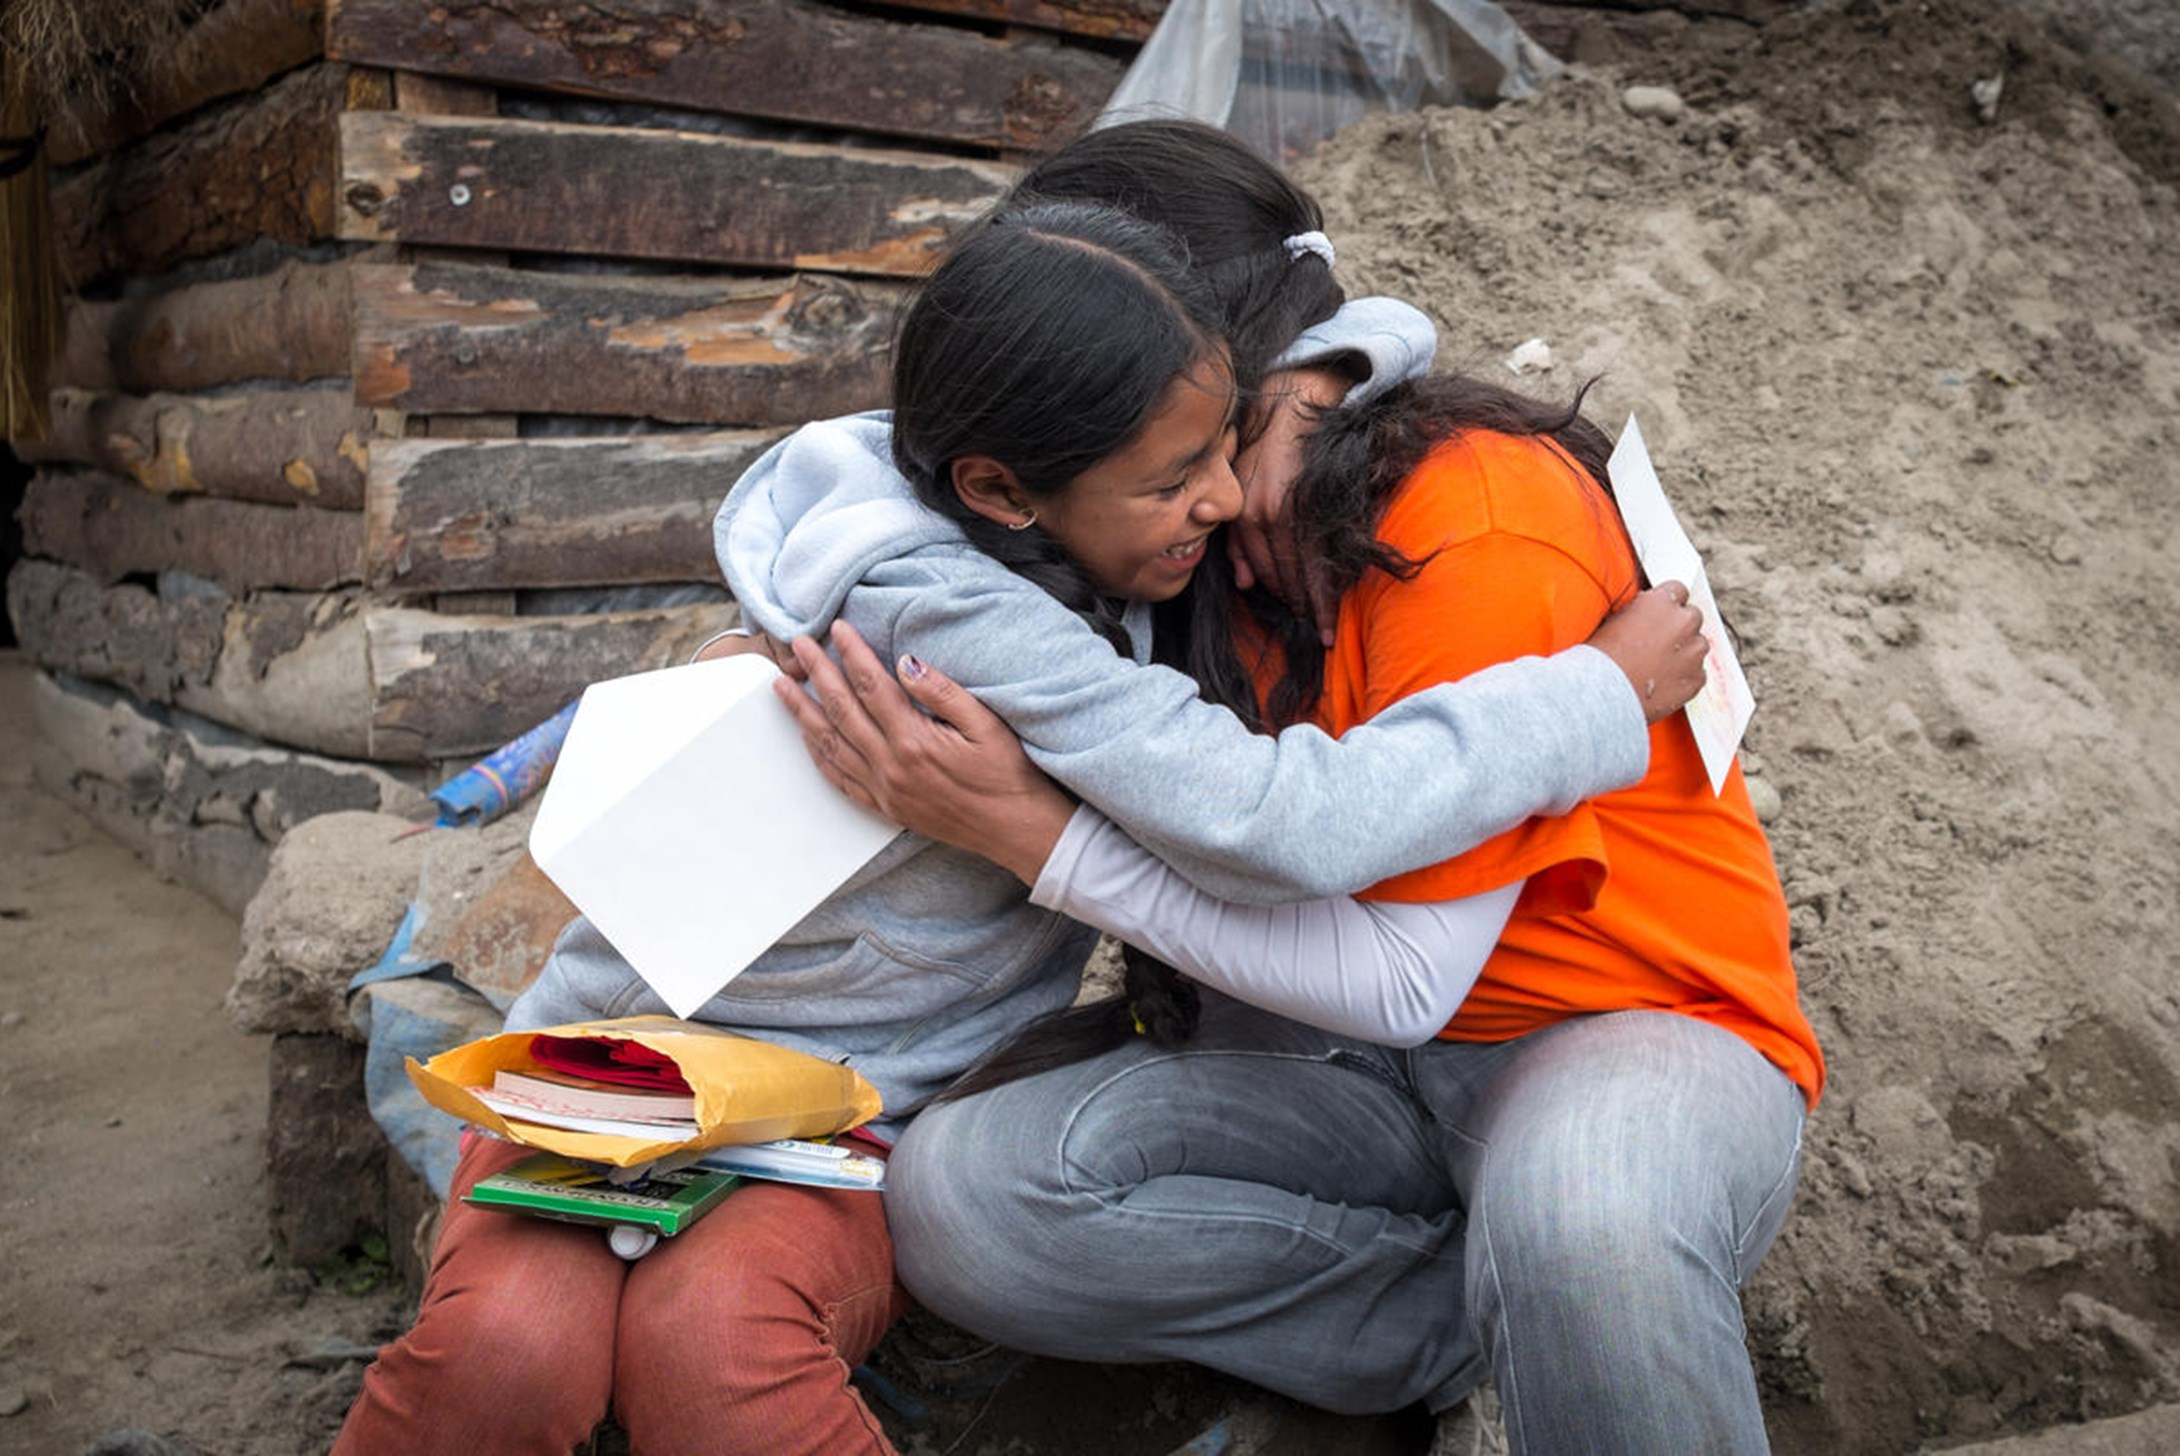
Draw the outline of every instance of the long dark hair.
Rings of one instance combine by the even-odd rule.
[[[1190,373],[1221,350],[1217,310],[1202,283],[1190,272],[1184,245],[1165,230],[1118,209],[1075,202],[1026,202],[990,217],[953,250],[921,288],[902,321],[893,363],[893,458],[924,504],[957,522],[975,545],[1080,614],[1124,655],[1130,651],[1120,611],[1044,531],[1012,531],[971,510],[954,488],[951,465],[960,457],[980,453],[1002,462],[1032,498],[1063,493],[1077,476],[1127,445],[1150,421],[1174,380]]]
[[[1447,374],[1399,383],[1367,404],[1324,411],[1309,438],[1301,470],[1289,497],[1289,519],[1301,557],[1314,564],[1334,598],[1343,597],[1373,569],[1405,580],[1422,566],[1377,539],[1377,527],[1392,496],[1433,450],[1446,441],[1468,430],[1547,439],[1609,494],[1606,464],[1613,445],[1604,431],[1581,415],[1581,406],[1594,380],[1585,382],[1566,404],[1555,404],[1464,374]],[[1284,672],[1268,696],[1266,711],[1272,726],[1285,726],[1307,717],[1322,694],[1324,650],[1317,626],[1268,594],[1252,594],[1248,610],[1282,648]]]
[[[1155,224],[1184,248],[1191,287],[1212,308],[1212,326],[1228,345],[1231,374],[1245,400],[1256,398],[1272,361],[1306,329],[1333,316],[1345,298],[1328,265],[1315,252],[1289,252],[1287,239],[1322,228],[1322,209],[1305,191],[1230,134],[1197,122],[1159,119],[1118,124],[1079,138],[1028,171],[999,210],[999,216],[1063,201],[1122,208]],[[1063,1010],[1026,1027],[943,1094],[956,1097],[1097,1054],[1140,1032],[1162,1046],[1180,1045],[1195,1033],[1199,1007],[1196,990],[1175,968],[1131,946],[1123,946],[1124,992],[1119,999]],[[1153,607],[1154,658],[1191,676],[1205,699],[1229,707],[1253,728],[1262,726],[1249,676],[1233,648],[1235,583],[1222,541],[1214,541],[1185,593]],[[1244,439],[1262,427],[1262,411],[1250,410],[1241,419]],[[974,539],[984,545],[993,533],[987,522]]]
[[[1243,400],[1262,406],[1261,387],[1272,362],[1305,330],[1333,316],[1345,295],[1324,258],[1310,252],[1289,253],[1287,239],[1323,228],[1323,213],[1315,199],[1229,132],[1198,122],[1163,118],[1122,123],[1090,132],[1041,161],[1016,184],[1012,199],[1064,199],[1119,206],[1164,228],[1186,248],[1189,271],[1208,296],[1229,351],[1230,370]],[[1248,676],[1230,649],[1237,592],[1221,533],[1184,593],[1153,608],[1155,658],[1195,679],[1207,699],[1231,707],[1253,727],[1261,726]],[[1261,429],[1267,412],[1257,406],[1244,410],[1239,423],[1244,444]]]

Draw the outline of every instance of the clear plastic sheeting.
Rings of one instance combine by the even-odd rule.
[[[1224,127],[1282,165],[1369,112],[1431,105],[1482,104],[1528,96],[1560,70],[1560,63],[1526,35],[1506,12],[1488,0],[1175,0],[1100,115],[1099,124],[1153,117],[1186,116]]]

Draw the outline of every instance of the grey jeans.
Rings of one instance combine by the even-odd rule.
[[[1748,1452],[1768,1449],[1743,1335],[1739,1291],[1784,1222],[1798,1168],[1804,1099],[1784,1076],[1734,1035],[1672,1013],[1635,1011],[1581,1018],[1501,1044],[1439,1042],[1407,1053],[1349,1041],[1207,994],[1204,1030],[1183,1051],[1143,1044],[922,1112],[894,1151],[885,1198],[902,1280],[929,1309],[992,1340],[1043,1355],[1108,1363],[1192,1360],[1336,1412],[1388,1411],[1419,1400],[1443,1410],[1492,1375],[1515,1452]]]

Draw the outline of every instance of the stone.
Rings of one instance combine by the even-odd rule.
[[[1676,122],[1685,114],[1686,104],[1677,92],[1668,87],[1644,85],[1626,87],[1621,96],[1623,109],[1632,117]]]

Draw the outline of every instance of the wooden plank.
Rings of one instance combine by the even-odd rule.
[[[78,808],[163,875],[185,883],[239,917],[265,877],[272,848],[297,822],[343,809],[421,818],[430,807],[422,787],[376,765],[338,760],[264,742],[185,712],[141,701],[117,689],[77,679],[39,674],[31,679],[30,706],[39,731],[30,753],[41,785]]]
[[[571,6],[551,0],[332,0],[328,50],[342,59],[514,85],[992,148],[1043,149],[1088,124],[1125,69],[1120,58],[1050,40],[990,36],[956,26],[898,22],[809,0],[622,0],[610,7]]]
[[[78,287],[114,273],[156,273],[188,257],[223,251],[262,237],[298,245],[331,237],[337,223],[335,198],[339,174],[336,119],[347,104],[349,67],[323,63],[295,71],[259,93],[220,103],[172,130],[160,132],[83,168],[53,186],[57,249],[65,276]]]
[[[487,753],[535,726],[576,698],[591,681],[682,663],[704,640],[738,621],[738,611],[731,602],[572,617],[454,617],[410,609],[378,609],[367,613],[367,639],[373,694],[370,728],[371,759],[415,762]]]
[[[323,51],[323,0],[224,0],[176,37],[155,64],[144,66],[134,84],[96,104],[81,99],[54,118],[49,145],[54,162],[66,165],[115,148],[211,102],[260,89],[275,78],[318,57]]]
[[[55,380],[60,385],[95,391],[196,391],[244,380],[304,381],[346,375],[352,364],[351,305],[347,263],[320,264],[289,260],[271,271],[246,278],[194,284],[115,302],[70,301],[66,318],[66,340]]]
[[[931,267],[952,230],[978,216],[1003,193],[1014,172],[1001,164],[905,152],[862,150],[630,128],[353,112],[341,118],[341,235],[362,240],[696,261],[749,267],[917,275]]]
[[[600,439],[540,439],[517,441],[390,440],[373,448],[366,508],[366,576],[372,586],[408,592],[467,592],[498,589],[717,580],[709,526],[719,504],[749,463],[785,432],[751,431]]]
[[[1148,38],[1167,9],[1168,0],[891,0],[891,4],[914,10],[1081,35],[1140,42]]]
[[[259,592],[239,599],[210,588],[154,590],[131,582],[107,587],[81,571],[59,564],[25,557],[12,568],[7,581],[8,606],[24,656],[41,667],[124,687],[143,700],[171,704],[258,738],[340,758],[369,758],[371,697],[359,603],[354,593]]]
[[[905,292],[895,284],[814,277],[677,279],[603,277],[436,264],[356,269],[356,384],[359,402],[420,413],[516,411],[641,416],[676,422],[739,425],[794,423],[877,406],[886,398],[893,320]]]
[[[184,571],[238,593],[263,588],[325,590],[358,582],[362,574],[364,527],[362,515],[202,497],[162,499],[129,482],[93,472],[62,476],[42,470],[29,484],[18,513],[26,553],[65,562],[106,583],[167,570]]]
[[[16,447],[26,460],[79,462],[132,480],[158,494],[201,494],[283,504],[305,503],[332,510],[360,509],[372,412],[357,407],[347,388],[275,388],[221,396],[95,394],[66,388],[52,393],[52,426],[46,441]]]

